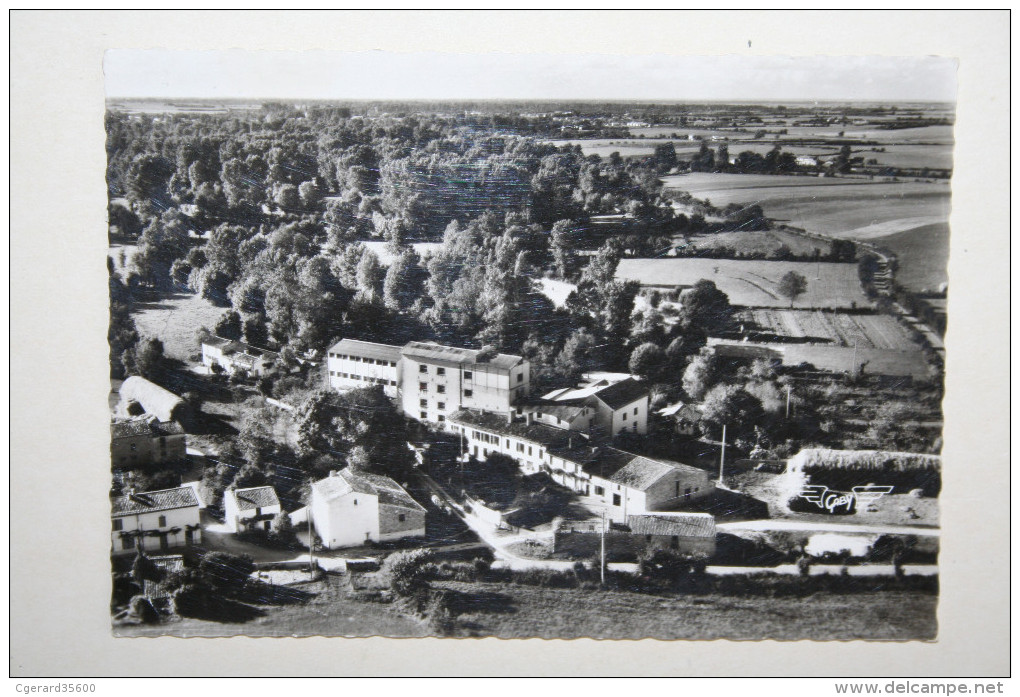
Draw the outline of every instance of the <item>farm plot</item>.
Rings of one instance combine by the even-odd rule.
[[[788,337],[807,343],[822,343],[836,346],[866,348],[909,351],[918,349],[916,345],[896,319],[888,315],[853,314],[838,312],[768,309],[757,309],[746,312],[745,317],[764,333]]]
[[[644,286],[666,288],[689,288],[702,279],[713,281],[720,290],[727,294],[732,304],[748,307],[790,307],[790,301],[779,293],[777,287],[781,278],[788,272],[793,271],[802,275],[807,281],[807,290],[793,302],[793,308],[832,308],[871,307],[872,303],[863,292],[855,264],[686,258],[666,259],[622,259],[616,273],[616,279],[637,281]]]

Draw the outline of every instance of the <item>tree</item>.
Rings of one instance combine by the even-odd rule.
[[[202,559],[199,565],[199,571],[203,579],[213,587],[224,591],[239,590],[244,584],[255,569],[254,561],[247,555],[236,555],[225,552],[208,552]]]
[[[761,403],[757,398],[741,387],[733,385],[719,384],[712,388],[705,394],[702,404],[702,427],[708,435],[716,435],[724,424],[728,427],[729,436],[740,445],[753,445],[749,442],[738,442],[756,440],[756,427],[765,424],[765,413]]]
[[[394,258],[386,272],[383,288],[384,302],[387,308],[396,311],[401,311],[410,308],[423,292],[424,274],[419,264],[421,260],[412,248],[408,247],[403,249],[399,255]]]
[[[630,371],[646,381],[651,381],[659,372],[664,365],[665,353],[658,345],[649,342],[642,344],[635,348],[631,355],[629,363]]]
[[[135,348],[133,360],[133,370],[128,371],[133,373],[154,381],[160,381],[167,368],[163,344],[159,339],[149,338],[142,342]]]
[[[795,299],[806,291],[807,287],[807,279],[800,273],[793,271],[789,271],[782,277],[777,285],[777,291],[783,296],[790,300],[790,307],[792,308]]]
[[[214,328],[215,335],[224,339],[235,340],[240,340],[242,337],[242,330],[241,317],[237,311],[233,310],[226,310],[218,321]]]
[[[550,247],[554,261],[557,275],[564,280],[570,280],[576,271],[578,263],[575,238],[577,234],[574,222],[570,220],[560,220],[553,225],[550,235]]]
[[[277,543],[289,546],[294,543],[297,539],[296,531],[289,515],[286,511],[280,511],[274,518],[271,524],[270,537]]]
[[[554,371],[567,383],[574,384],[579,381],[583,373],[593,370],[598,366],[597,350],[597,343],[593,335],[587,331],[582,329],[576,331],[568,337],[563,348],[554,361]]]
[[[713,281],[702,279],[695,283],[693,287],[683,293],[681,297],[682,309],[680,315],[680,325],[686,333],[695,328],[700,330],[707,334],[724,329],[731,323],[734,311],[726,294],[717,288]]]
[[[715,358],[711,356],[698,355],[691,362],[685,370],[682,381],[683,390],[693,399],[700,400],[717,379],[717,367]]]

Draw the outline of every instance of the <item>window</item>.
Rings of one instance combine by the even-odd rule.
[[[406,518],[406,515],[404,514],[399,514],[398,517],[398,521],[401,522],[405,522]]]
[[[528,456],[531,456],[532,454],[532,447],[530,446],[527,447],[527,452]]]
[[[465,381],[472,380],[472,375],[473,377],[472,371],[464,371],[463,377]]]
[[[356,506],[358,505],[358,503],[357,499],[354,499],[353,501],[353,505]]]
[[[437,407],[437,409],[441,411],[445,411],[446,407],[445,402],[438,402]]]
[[[113,531],[119,531],[123,529],[123,519],[113,519]]]
[[[420,407],[423,408],[427,408],[427,399],[420,399]]]
[[[427,419],[427,414],[425,411],[421,411],[420,414],[420,419],[424,420]]]
[[[689,496],[691,493],[691,488],[689,487],[688,486],[685,490],[684,494],[685,496]]]
[[[427,383],[421,382],[419,384],[419,390],[422,391],[427,391]]]
[[[635,407],[633,411],[634,415],[637,415],[638,413],[638,407]]]
[[[646,542],[651,542],[652,538],[652,536],[650,535],[646,535],[645,538]]]
[[[605,494],[604,489],[605,488],[598,486],[597,486],[593,489],[595,490],[595,494],[600,496]]]
[[[437,375],[441,375],[439,376],[445,375],[445,368],[443,367],[438,367],[437,370]]]
[[[420,365],[419,366],[419,373],[420,373],[424,374],[428,372],[428,369],[426,365],[422,364]]]
[[[621,503],[621,498],[619,494],[614,494],[613,497],[613,505],[618,507]]]
[[[523,381],[523,373],[519,373],[517,376],[517,381],[518,383],[522,383]]]
[[[445,386],[443,385],[438,385],[437,388],[437,392],[441,394],[445,394]]]
[[[625,411],[622,416],[622,420],[626,421],[628,416],[628,415]]]
[[[126,537],[122,539],[122,550],[129,550],[133,548],[133,541],[130,537]]]
[[[680,482],[678,481],[676,482],[675,483],[675,497],[679,497],[680,495]]]
[[[679,545],[679,540],[678,536],[671,536],[670,547],[673,549],[678,549]]]
[[[441,414],[439,415],[438,416],[438,421],[440,422],[444,422],[445,420],[445,416]]]
[[[165,516],[159,516],[158,521],[158,526],[160,527],[164,527],[167,525],[166,518]]]
[[[473,391],[470,389],[465,389],[464,392],[464,397],[468,398],[473,396]]]
[[[395,380],[390,380],[389,382],[390,386],[396,386],[396,384],[397,384]]]

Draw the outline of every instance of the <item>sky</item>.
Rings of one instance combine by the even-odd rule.
[[[106,52],[104,63],[107,98],[282,99],[321,100],[486,99],[697,100],[798,101],[956,101],[956,63],[951,59],[935,57],[732,56],[487,54],[297,51],[180,51],[119,49]]]

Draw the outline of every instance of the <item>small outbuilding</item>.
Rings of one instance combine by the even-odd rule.
[[[224,492],[223,502],[225,522],[231,532],[236,533],[251,530],[256,530],[270,531],[273,519],[283,511],[275,489],[271,486],[256,487],[239,489],[229,489]]]

